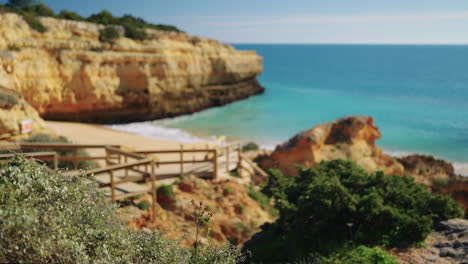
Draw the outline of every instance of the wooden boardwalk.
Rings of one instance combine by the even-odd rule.
[[[224,180],[228,179],[248,183],[258,183],[265,182],[268,175],[253,162],[242,154],[240,144],[186,149],[181,144],[180,149],[136,150],[117,145],[111,146],[107,145],[46,143],[14,143],[10,144],[0,144],[0,150],[12,152],[21,152],[30,149],[36,151],[25,156],[43,161],[52,161],[55,168],[58,161],[72,161],[76,170],[80,161],[92,160],[99,164],[100,168],[84,171],[75,170],[62,172],[63,176],[80,175],[93,175],[97,184],[106,191],[110,199],[114,201],[129,199],[138,195],[148,193],[152,195],[155,202],[155,190],[158,185],[171,183],[184,175],[195,175],[201,178],[216,180]],[[66,150],[72,150],[73,156],[61,156],[52,150]],[[79,156],[80,150],[91,150],[92,156]],[[0,160],[6,161],[15,155],[0,155]],[[231,176],[232,171],[236,173],[238,177]],[[43,149],[45,152],[36,152]]]

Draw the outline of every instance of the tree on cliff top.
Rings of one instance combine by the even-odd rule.
[[[30,6],[36,3],[36,1],[34,0],[8,0],[8,1],[7,5],[13,7],[17,8],[21,8],[25,7]]]
[[[299,168],[299,176],[286,178],[277,170],[272,170],[268,183],[263,190],[268,196],[273,197],[280,214],[279,220],[272,224],[267,224],[262,227],[263,231],[245,247],[253,252],[254,259],[261,262],[289,261],[306,256],[312,251],[327,255],[334,254],[341,249],[359,245],[374,246],[378,245],[404,247],[423,241],[433,228],[434,224],[441,220],[463,216],[462,206],[446,196],[433,195],[414,182],[413,178],[394,175],[385,175],[380,172],[369,174],[353,162],[339,160],[320,163],[317,167]]]

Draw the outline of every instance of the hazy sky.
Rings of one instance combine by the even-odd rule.
[[[226,1],[218,0],[76,0],[42,0],[56,10],[65,9],[73,10],[85,16],[106,9],[117,15],[128,13],[142,17],[150,22],[172,24],[191,34],[213,38],[232,43],[429,43],[468,44],[468,0],[232,0]]]

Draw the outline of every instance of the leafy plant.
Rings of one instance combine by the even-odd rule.
[[[147,210],[151,207],[151,203],[146,200],[143,200],[136,204],[137,207],[142,210]]]
[[[463,216],[462,206],[446,196],[433,195],[414,182],[413,178],[394,175],[385,175],[380,172],[369,174],[353,162],[340,160],[320,163],[317,167],[299,168],[299,176],[286,178],[277,170],[272,170],[268,183],[262,191],[276,200],[275,206],[281,214],[275,223],[264,225],[261,238],[251,242],[247,247],[253,251],[255,258],[260,262],[293,260],[305,256],[311,252],[319,252],[323,255],[330,255],[349,244],[372,246],[378,245],[403,247],[415,244],[425,239],[435,224],[441,220]],[[278,253],[271,257],[272,251]]]
[[[50,135],[46,134],[39,133],[32,136],[22,141],[26,143],[71,143],[67,138],[63,137],[54,137]],[[55,151],[60,156],[70,157],[74,155],[73,149],[54,149],[28,149],[23,152],[38,152]],[[92,169],[97,167],[96,163],[92,161],[78,161],[78,169]],[[67,169],[74,169],[74,165],[73,161],[59,161],[58,168]],[[78,156],[90,156],[84,149],[80,149],[76,152]],[[50,166],[53,162],[45,162]]]
[[[443,187],[448,187],[449,183],[449,182],[448,178],[447,178],[439,177],[441,178],[436,178],[432,180],[433,184]]]
[[[113,43],[120,35],[117,29],[113,26],[108,26],[103,29],[99,30],[99,39],[102,43],[103,42]]]
[[[0,164],[0,263],[144,263],[173,264],[177,263],[188,264],[224,263],[235,264],[240,255],[239,251],[228,245],[220,249],[209,247],[199,247],[195,259],[191,251],[180,247],[177,243],[164,239],[160,232],[151,232],[131,231],[120,221],[116,211],[117,207],[108,202],[104,193],[88,180],[79,177],[67,178],[47,168],[18,155],[13,162]]]
[[[66,10],[61,10],[59,14],[58,13],[57,18],[69,20],[80,21],[85,21],[85,18],[84,18],[75,12]]]
[[[40,33],[43,33],[47,31],[47,27],[45,27],[42,23],[37,17],[34,13],[20,11],[20,12],[17,13],[20,14],[24,20],[29,26],[32,29]]]
[[[29,5],[28,5],[20,9],[26,12],[31,13],[37,16],[52,17],[56,16],[55,15],[54,11],[46,5],[43,3],[37,3],[39,4]]]
[[[172,197],[173,195],[173,186],[171,185],[161,185],[157,190],[158,195],[160,193],[167,197]]]
[[[258,144],[257,144],[254,142],[250,142],[242,146],[242,152],[246,152],[256,150],[260,149],[259,148]]]
[[[232,189],[228,186],[224,188],[223,195],[227,196],[228,195],[232,194],[233,193]]]

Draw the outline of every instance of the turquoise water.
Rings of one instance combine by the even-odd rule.
[[[192,115],[168,120],[145,123],[150,125],[183,130],[197,136],[225,135],[232,138],[256,141],[263,145],[271,147],[288,139],[298,132],[324,122],[348,115],[367,115],[373,117],[383,136],[378,142],[379,146],[390,152],[413,152],[430,154],[456,162],[468,162],[468,46],[341,45],[234,45],[239,50],[256,50],[264,59],[264,73],[258,78],[267,91],[264,95],[256,96],[244,101]]]

